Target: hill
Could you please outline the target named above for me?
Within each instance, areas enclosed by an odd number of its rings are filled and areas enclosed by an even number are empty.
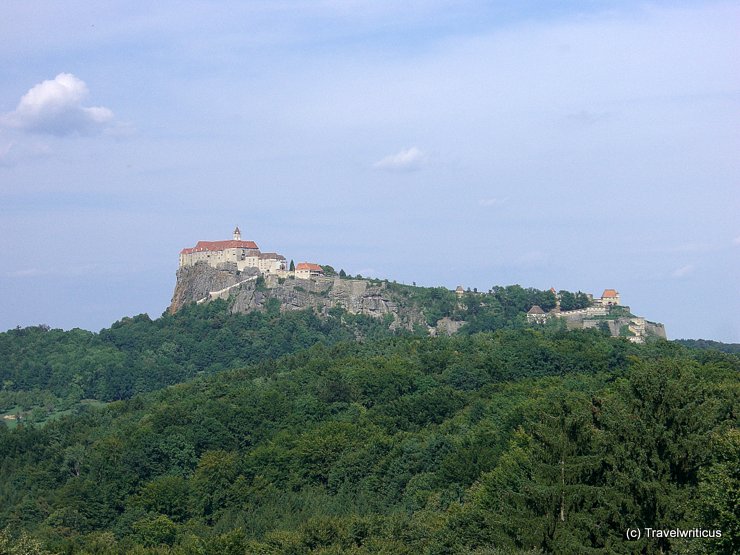
[[[505,286],[483,293],[401,285],[385,281],[338,277],[282,281],[253,274],[230,284],[220,269],[201,271],[179,278],[173,309],[154,320],[145,315],[126,318],[97,333],[33,327],[0,333],[1,406],[9,417],[0,429],[0,553],[205,554],[422,554],[697,552],[735,553],[740,547],[736,492],[740,482],[735,469],[740,450],[737,428],[740,357],[712,349],[694,349],[655,337],[643,344],[611,334],[608,325],[579,330],[565,318],[531,319],[531,308],[587,310],[591,302],[584,294]],[[694,540],[666,537],[626,541],[626,529],[708,529],[712,536]],[[607,318],[632,318],[627,308],[606,309]]]
[[[704,339],[677,339],[676,342],[685,346],[697,349],[705,349],[716,350],[728,353],[732,353],[736,354],[740,353],[740,344],[736,343],[725,343],[717,341]]]
[[[410,553],[577,552],[585,548],[594,553],[667,552],[693,547],[729,554],[739,546],[731,491],[739,483],[735,468],[740,441],[736,430],[739,357],[715,352],[690,350],[667,342],[639,345],[607,337],[596,330],[572,331],[514,329],[449,337],[403,336],[316,346],[298,353],[218,374],[48,423],[45,427],[22,426],[12,432],[0,428],[0,524],[6,535],[58,553]],[[626,542],[623,531],[630,527],[722,529],[722,539],[688,540],[669,538]]]
[[[430,333],[454,333],[464,327],[468,331],[489,331],[510,325],[512,321],[540,324],[558,318],[570,329],[598,327],[616,337],[622,336],[638,342],[657,337],[666,338],[665,330],[662,324],[651,322],[631,314],[630,307],[619,304],[619,294],[611,289],[604,291],[614,296],[608,299],[596,299],[584,293],[526,288],[517,285],[492,287],[488,292],[466,291],[460,286],[455,292],[443,287],[419,287],[400,284],[387,280],[354,278],[336,274],[329,266],[326,274],[297,278],[295,273],[261,273],[253,268],[238,269],[237,263],[220,263],[214,266],[204,262],[179,267],[175,289],[169,311],[174,313],[191,303],[203,304],[218,299],[227,299],[233,313],[247,313],[264,310],[269,303],[276,303],[282,313],[310,308],[320,315],[327,316],[332,309],[340,308],[350,314],[367,316],[383,320],[390,330],[403,329]],[[533,309],[540,312],[526,314]]]
[[[556,329],[580,327],[584,319],[556,318],[544,324],[529,321],[527,313],[534,305],[553,311],[561,301],[566,308],[580,308],[589,302],[582,293],[545,291],[517,286],[495,286],[486,293],[404,285],[383,280],[331,277],[288,279],[260,275],[248,269],[239,273],[228,264],[215,268],[204,263],[179,269],[172,305],[166,313],[154,320],[146,314],[125,318],[98,333],[81,330],[62,331],[39,326],[0,332],[0,382],[0,416],[12,427],[21,419],[42,423],[90,403],[120,400],[207,374],[279,357],[318,343],[329,345],[348,340],[363,340],[402,335],[470,334],[503,329],[522,329],[532,325]],[[611,315],[592,321],[616,337],[630,327],[627,307],[615,307]]]

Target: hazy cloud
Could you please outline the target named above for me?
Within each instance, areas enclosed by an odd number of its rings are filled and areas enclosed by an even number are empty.
[[[740,245],[740,236],[737,237],[733,239],[733,244],[738,245]]]
[[[4,277],[16,278],[31,277],[36,277],[41,276],[50,275],[48,271],[46,271],[36,268],[29,268],[25,269],[17,270],[2,273]]]
[[[72,266],[34,267],[24,268],[3,272],[0,276],[8,278],[22,278],[45,277],[74,277],[95,274],[105,273],[105,268],[99,264],[85,264]]]
[[[32,87],[22,98],[14,111],[0,116],[0,124],[32,132],[61,136],[76,133],[93,133],[103,130],[113,121],[114,115],[110,109],[103,107],[86,107],[81,105],[90,92],[85,82],[69,73],[61,73],[52,80],[46,80]]]
[[[484,199],[480,199],[478,204],[483,207],[490,207],[502,204],[508,199],[492,198],[486,198]]]
[[[538,250],[526,252],[517,257],[515,261],[515,265],[525,267],[534,267],[543,265],[547,263],[549,257],[546,253]]]
[[[11,142],[4,145],[0,147],[0,165],[4,165],[9,163],[10,157],[10,152],[14,145],[15,144]]]
[[[685,277],[691,273],[695,270],[695,266],[693,264],[689,264],[676,269],[671,273],[672,277],[677,278]]]
[[[0,144],[0,167],[8,168],[15,166],[20,162],[25,161],[43,158],[49,155],[51,151],[49,145],[39,141],[33,140],[27,141],[12,141],[4,145]]]
[[[663,249],[663,252],[672,253],[680,253],[703,252],[711,251],[716,249],[717,245],[695,241],[691,241]]]
[[[583,125],[591,125],[596,123],[609,117],[609,114],[605,112],[594,112],[586,110],[582,110],[577,112],[566,114],[566,120],[571,123]]]
[[[427,161],[427,155],[415,146],[402,150],[396,154],[390,155],[380,160],[373,165],[374,168],[380,170],[398,172],[415,171],[421,169]]]

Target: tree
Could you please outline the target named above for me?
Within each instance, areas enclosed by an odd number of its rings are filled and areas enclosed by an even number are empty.
[[[145,547],[154,547],[162,545],[172,545],[176,537],[177,529],[176,525],[165,515],[148,515],[133,524],[133,529],[139,535]]]
[[[292,272],[296,271],[295,270],[295,264],[293,259],[291,259],[289,267],[289,271]]]
[[[183,478],[179,476],[161,476],[150,482],[144,487],[136,500],[148,511],[162,514],[177,522],[183,522],[190,514],[190,500],[189,483]]]
[[[565,553],[578,551],[585,545],[595,543],[594,547],[604,547],[604,538],[595,536],[594,530],[599,530],[597,509],[599,496],[596,487],[600,476],[597,444],[598,435],[590,423],[593,408],[587,396],[568,393],[549,400],[535,410],[537,414],[528,425],[517,430],[507,450],[502,456],[495,470],[488,474],[475,494],[468,518],[463,520],[469,529],[485,522],[485,531],[481,531],[479,541],[517,549],[541,548],[547,552]]]
[[[731,428],[723,433],[716,434],[711,441],[713,457],[712,464],[701,469],[699,476],[701,480],[698,487],[699,495],[696,500],[698,511],[703,520],[703,529],[718,529],[722,531],[722,538],[716,538],[713,544],[718,553],[740,553],[740,520],[737,509],[740,504],[740,468],[737,463],[740,459],[740,431]]]
[[[0,532],[0,554],[5,555],[50,555],[50,552],[44,549],[40,541],[28,535],[25,531],[21,531],[20,535],[13,537],[7,528]]]
[[[203,516],[209,521],[213,518],[214,514],[225,505],[230,486],[235,480],[237,475],[236,468],[237,458],[236,454],[220,451],[209,451],[203,454],[190,483],[196,513]]]

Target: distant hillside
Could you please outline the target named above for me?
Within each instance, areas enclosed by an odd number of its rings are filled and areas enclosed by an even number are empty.
[[[712,349],[698,350],[656,338],[642,344],[629,340],[634,317],[625,306],[593,308],[587,295],[498,285],[483,293],[352,278],[285,279],[195,267],[180,272],[172,309],[155,320],[146,315],[125,318],[98,333],[32,327],[0,333],[0,500],[0,553],[27,553],[174,554],[417,555],[483,555],[496,553],[655,552],[687,551],[682,539],[625,544],[626,526],[673,528],[678,525],[728,530],[720,540],[692,540],[701,552],[737,553],[734,462],[740,445],[736,433],[739,357]],[[576,317],[582,312],[597,323],[589,329],[557,314],[560,304]]]
[[[188,302],[154,320],[145,314],[123,319],[97,333],[77,329],[66,331],[40,326],[14,329],[0,334],[0,415],[14,425],[19,419],[40,423],[79,406],[82,400],[115,401],[189,380],[197,376],[271,360],[319,343],[324,345],[414,334],[428,336],[430,331],[471,333],[482,330],[526,328],[525,310],[534,302],[540,302],[545,292],[513,286],[501,288],[482,305],[476,300],[468,310],[450,290],[442,288],[422,288],[369,280],[343,280],[335,287],[333,279],[317,282],[302,280],[269,290],[264,282],[254,280],[222,299],[216,298],[206,303]],[[190,286],[204,280],[206,290],[214,284],[210,278],[218,271],[206,267],[207,271],[199,273],[190,281],[179,280],[178,287]]]
[[[690,348],[715,350],[728,353],[733,353],[737,354],[740,353],[740,344],[736,343],[725,343],[712,340],[700,339],[677,339],[675,342]]]
[[[26,424],[12,431],[0,428],[0,553],[20,553],[12,547],[25,544],[27,553],[174,554],[431,555],[676,552],[737,553],[737,457],[740,441],[736,428],[738,356],[690,349],[665,341],[642,345],[612,339],[596,330],[563,331],[541,328],[437,337],[407,335],[315,347],[279,359],[221,373],[54,421],[41,428]],[[680,526],[723,531],[722,538],[626,540],[626,527],[673,529]],[[162,369],[155,356],[149,368],[154,375]],[[197,343],[190,357],[200,356]]]
[[[629,307],[619,304],[619,293],[612,289],[604,291],[613,296],[608,299],[594,299],[585,293],[524,288],[518,285],[495,286],[486,292],[466,290],[459,286],[455,292],[443,287],[417,287],[379,279],[364,279],[335,275],[298,279],[293,276],[283,277],[273,274],[261,274],[251,267],[239,272],[235,263],[224,263],[214,266],[201,262],[179,268],[170,311],[174,313],[191,303],[203,304],[218,299],[227,299],[232,313],[247,313],[264,311],[270,302],[284,313],[310,308],[324,317],[338,308],[350,314],[367,316],[383,321],[390,331],[402,329],[430,335],[490,331],[514,325],[538,324],[571,329],[598,328],[611,335],[640,343],[657,338],[667,338],[664,326],[632,314]]]
[[[165,314],[154,321],[145,314],[123,319],[98,333],[77,329],[66,331],[40,326],[14,329],[0,334],[0,415],[11,416],[17,415],[39,421],[60,410],[67,410],[83,399],[114,401],[182,382],[201,374],[210,374],[272,359],[320,343],[331,345],[338,342],[392,335],[382,323],[366,316],[338,315],[321,319],[309,310],[281,314],[272,304],[265,311],[246,314],[231,313],[225,300],[205,305],[190,304],[176,314]]]
[[[551,310],[557,305],[554,292],[518,286],[496,286],[486,293],[404,285],[382,280],[340,278],[282,279],[272,276],[266,280],[256,273],[221,270],[200,264],[180,269],[171,310],[154,320],[145,314],[123,319],[98,333],[81,330],[62,331],[39,326],[0,332],[0,383],[0,416],[15,425],[19,418],[40,423],[79,407],[82,400],[116,401],[186,381],[193,377],[269,360],[318,344],[331,345],[346,341],[367,340],[412,334],[420,336],[462,334],[529,327],[526,314],[535,305]],[[557,320],[543,325],[550,330],[567,329],[571,322]],[[579,296],[560,291],[560,296],[576,307]]]

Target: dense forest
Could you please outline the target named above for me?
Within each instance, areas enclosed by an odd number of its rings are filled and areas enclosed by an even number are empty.
[[[740,344],[736,343],[725,343],[711,340],[701,339],[679,339],[674,341],[685,346],[697,349],[709,349],[716,350],[728,353],[740,354]]]
[[[427,334],[427,329],[389,331],[389,322],[361,315],[352,315],[338,308],[331,310],[327,317],[320,317],[311,311],[281,312],[279,302],[272,298],[264,312],[232,313],[224,300],[202,305],[191,304],[174,314],[165,313],[155,321],[145,314],[123,319],[97,333],[77,329],[66,331],[40,326],[14,329],[0,334],[0,413],[42,422],[77,408],[82,400],[114,401],[182,382],[201,374],[210,374],[285,355],[318,343],[329,345],[342,341],[360,340],[364,341],[406,333]],[[534,303],[552,309],[556,298],[551,292],[517,286],[495,287],[485,296],[470,291],[460,300],[448,289],[416,287],[387,283],[408,306],[421,307],[429,323],[445,316],[466,322],[462,333],[526,327],[524,315]],[[587,302],[583,293],[574,294],[563,291],[564,298]]]
[[[145,314],[123,319],[98,333],[77,329],[66,331],[40,326],[14,329],[0,334],[0,376],[3,386],[0,396],[0,412],[27,411],[34,407],[50,412],[75,405],[82,399],[109,401],[127,399],[135,395],[182,382],[202,374],[210,374],[287,354],[320,342],[326,344],[390,334],[383,323],[365,316],[355,316],[337,311],[328,318],[320,318],[310,310],[281,314],[274,303],[264,312],[233,314],[228,311],[226,301],[220,300],[207,305],[190,305],[174,315],[166,313],[154,321]],[[37,420],[45,417],[43,410],[36,410]]]
[[[43,421],[23,420],[12,430],[0,423],[0,554],[40,553],[141,554],[347,554],[662,553],[735,553],[739,551],[740,434],[737,430],[740,357],[714,349],[695,349],[662,340],[639,346],[594,330],[568,332],[556,326],[528,329],[515,309],[493,330],[480,331],[469,325],[453,337],[429,337],[409,331],[392,334],[382,322],[336,312],[324,320],[309,311],[281,315],[276,306],[264,313],[232,315],[220,301],[154,320],[144,316],[123,320],[98,334],[31,328],[10,331],[0,337],[5,400],[24,394],[65,399],[88,397],[108,401],[103,407],[76,404],[74,411]],[[636,528],[721,530],[721,537],[708,539],[646,538],[627,540],[625,531]]]

